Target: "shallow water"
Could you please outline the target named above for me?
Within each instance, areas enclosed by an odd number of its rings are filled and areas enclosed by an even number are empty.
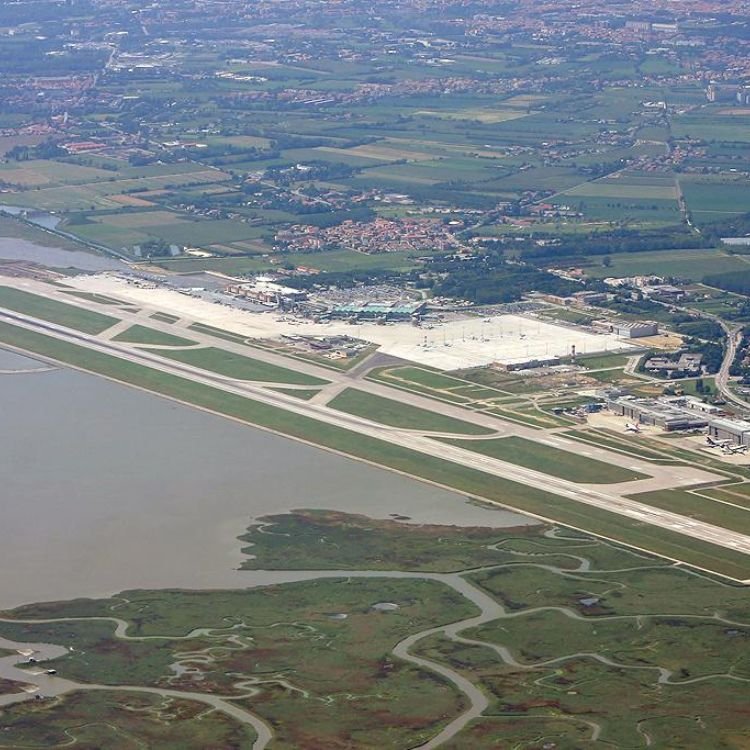
[[[0,371],[24,370],[33,369],[45,369],[50,366],[45,363],[9,350],[0,349]]]
[[[298,508],[328,508],[385,518],[398,513],[418,522],[497,526],[531,522],[522,516],[469,504],[463,497],[404,477],[88,375],[65,369],[41,373],[0,377],[0,514],[0,608],[46,600],[105,595],[129,588],[220,587],[252,585],[254,572],[234,570],[243,559],[237,537],[256,516]]]
[[[7,260],[20,260],[32,262],[52,268],[74,268],[84,271],[97,272],[111,270],[122,270],[128,268],[123,262],[109,257],[92,253],[75,251],[52,247],[43,246],[26,240],[16,238],[0,237],[0,258]]]

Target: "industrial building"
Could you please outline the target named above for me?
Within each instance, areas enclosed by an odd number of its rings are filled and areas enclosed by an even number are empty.
[[[663,376],[673,379],[700,375],[702,370],[702,354],[698,353],[682,353],[676,361],[667,357],[651,357],[644,364],[644,369],[650,372],[657,373]]]
[[[658,334],[658,323],[651,321],[627,321],[625,322],[617,322],[613,324],[615,333],[624,338],[637,338],[650,336],[654,336]]]
[[[680,430],[697,429],[707,427],[707,435],[717,441],[729,441],[733,444],[750,446],[750,421],[726,418],[717,407],[706,404],[692,397],[678,397],[654,399],[639,398],[612,394],[607,399],[608,408],[614,413],[641,424],[658,426],[668,432]]]
[[[604,332],[613,333],[622,338],[630,339],[650,336],[654,336],[658,334],[658,323],[651,321],[623,321],[597,320],[592,323],[593,327]]]
[[[738,420],[725,418],[715,418],[710,421],[708,427],[708,435],[715,440],[728,440],[737,445],[743,445],[750,446],[750,422],[742,420]]]
[[[695,411],[665,400],[638,398],[631,396],[623,396],[608,399],[608,408],[614,413],[641,424],[658,426],[668,432],[680,430],[696,429],[706,427],[709,422],[707,417]]]
[[[666,402],[678,407],[684,407],[711,416],[720,416],[725,413],[721,408],[713,404],[708,403],[700,399],[693,396],[676,396],[669,398],[662,399]]]

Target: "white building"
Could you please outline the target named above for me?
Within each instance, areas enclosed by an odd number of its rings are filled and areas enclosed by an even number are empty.
[[[636,338],[658,335],[658,323],[651,321],[636,321],[634,322],[618,322],[614,324],[614,331],[620,336],[624,338]]]

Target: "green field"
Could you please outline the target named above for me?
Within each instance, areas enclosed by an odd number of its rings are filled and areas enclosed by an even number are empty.
[[[730,529],[743,534],[750,534],[750,510],[736,507],[719,502],[682,490],[662,490],[631,495],[634,500],[680,514],[704,522]]]
[[[601,483],[605,484],[623,482],[646,478],[644,474],[583,456],[576,453],[555,448],[542,443],[515,436],[489,440],[461,440],[445,439],[445,441],[462,448],[571,481],[585,483]]]
[[[625,276],[637,274],[652,274],[682,278],[690,280],[701,280],[705,276],[712,273],[730,272],[740,270],[747,270],[748,264],[739,256],[732,256],[719,249],[701,249],[669,250],[664,251],[617,254],[611,255],[611,263],[609,267],[595,265],[586,270],[589,275],[596,278],[602,278],[610,276]]]
[[[336,396],[328,405],[331,408],[395,427],[426,432],[438,432],[473,435],[491,434],[493,430],[411,405],[372,394],[353,388],[348,388]]]
[[[194,341],[178,336],[162,332],[146,326],[135,324],[123,332],[115,336],[112,340],[121,342],[159,346],[185,346],[196,345]]]
[[[27,315],[90,334],[98,334],[117,323],[119,319],[96,312],[70,305],[10,287],[0,286],[0,306]]]
[[[227,377],[242,380],[256,381],[302,385],[324,385],[327,381],[286,368],[270,364],[221,349],[212,347],[198,349],[180,350],[158,350],[159,355],[203,369],[218,373]]]
[[[592,370],[612,368],[623,368],[629,359],[628,355],[612,354],[605,354],[603,355],[589,356],[577,358],[575,363],[588,370]]]

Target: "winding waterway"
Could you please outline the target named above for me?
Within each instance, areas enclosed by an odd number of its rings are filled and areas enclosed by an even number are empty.
[[[419,750],[434,750],[453,738],[472,721],[480,717],[490,704],[487,696],[477,685],[452,668],[412,653],[412,649],[422,640],[432,635],[442,635],[453,641],[492,649],[505,664],[521,670],[537,670],[569,660],[587,658],[617,669],[655,671],[657,684],[685,684],[718,678],[750,683],[750,679],[731,674],[712,674],[675,682],[672,670],[656,665],[622,663],[596,652],[570,652],[548,660],[531,663],[520,661],[507,647],[464,637],[461,632],[495,620],[522,617],[541,611],[555,611],[573,619],[591,622],[588,618],[568,607],[556,606],[530,608],[519,612],[509,612],[498,602],[464,577],[462,573],[419,573],[396,571],[287,571],[282,579],[290,582],[320,578],[393,578],[437,581],[451,588],[474,604],[480,614],[412,634],[396,644],[392,650],[393,655],[418,667],[439,674],[454,685],[467,699],[468,707],[432,738],[418,746]],[[15,649],[19,654],[0,658],[0,678],[28,684],[31,691],[0,696],[0,706],[26,700],[35,692],[48,697],[61,695],[78,690],[125,690],[196,700],[253,727],[258,735],[252,750],[263,750],[273,737],[273,733],[261,718],[231,702],[231,698],[252,697],[261,679],[242,675],[234,687],[249,691],[243,695],[224,696],[159,688],[76,683],[47,672],[49,662],[68,653],[66,648],[56,644],[21,643],[0,638],[0,648]],[[115,617],[90,617],[26,621],[37,623],[84,621],[107,621],[115,624],[114,637],[124,640],[161,639],[159,635],[129,636],[129,622]],[[520,563],[506,563],[491,567],[500,568],[521,564],[542,567],[559,575],[571,576],[576,573],[553,565],[520,560],[532,556],[518,553]],[[648,616],[654,618],[670,616],[747,627],[747,623],[736,622],[719,616],[679,615],[670,614]],[[603,727],[597,722],[580,717],[579,721],[590,727],[592,743],[599,739]],[[279,578],[270,572],[258,571],[256,585],[278,582]],[[19,668],[20,661],[32,654],[37,661],[46,663],[41,667]],[[598,622],[604,620],[638,620],[641,615],[615,615],[596,618]],[[212,635],[214,630],[198,628],[180,639]],[[591,565],[587,559],[579,556],[581,572],[589,570]],[[227,643],[236,638],[222,630]],[[195,654],[186,657],[190,662],[195,662]],[[286,684],[286,689],[298,689]],[[168,640],[180,640],[172,636]]]

